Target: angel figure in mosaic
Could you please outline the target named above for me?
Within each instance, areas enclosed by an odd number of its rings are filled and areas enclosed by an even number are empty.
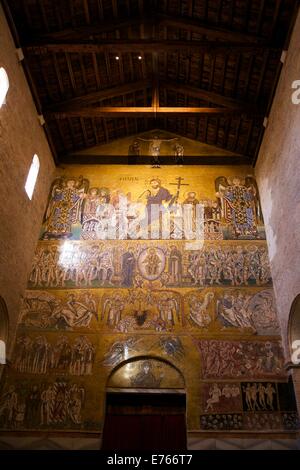
[[[81,220],[82,204],[89,185],[88,181],[81,176],[77,178],[66,178],[64,177],[58,178],[53,182],[51,191],[50,198],[45,216],[45,231],[43,237],[44,239],[55,238],[67,238],[71,236],[72,226],[80,222]]]
[[[220,177],[215,180],[216,194],[220,205],[223,218],[225,222],[231,225],[234,231],[236,238],[243,236],[247,236],[258,237],[257,225],[261,222],[261,216],[258,195],[257,185],[253,177],[246,177],[244,181],[240,178],[234,177],[231,179],[224,177]]]

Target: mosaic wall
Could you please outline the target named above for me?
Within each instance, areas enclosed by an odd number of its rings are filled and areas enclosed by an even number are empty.
[[[164,170],[147,167],[74,167],[69,168],[54,181],[21,309],[12,365],[2,383],[0,402],[0,428],[9,430],[102,431],[105,414],[105,394],[107,388],[179,390],[185,389],[187,394],[187,424],[190,431],[294,431],[298,425],[294,395],[285,371],[262,217],[256,184],[248,167],[168,167]],[[191,236],[200,215],[203,239]],[[162,208],[158,216],[151,211],[151,204],[160,204]],[[183,225],[181,216],[188,207]]]

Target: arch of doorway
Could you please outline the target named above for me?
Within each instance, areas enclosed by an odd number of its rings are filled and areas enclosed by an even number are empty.
[[[298,412],[300,416],[300,294],[298,294],[293,301],[291,306],[288,323],[288,343],[291,361],[287,363],[287,369],[290,370],[290,379],[292,379],[297,404]]]
[[[153,355],[139,355],[123,361],[112,370],[106,382],[105,407],[105,420],[102,437],[102,448],[106,450],[110,449],[127,450],[149,450],[160,447],[160,451],[174,446],[174,450],[185,450],[187,445],[187,418],[185,380],[184,375],[181,370],[168,359]],[[160,380],[160,372],[162,372],[162,380]]]
[[[293,351],[293,345],[294,341],[300,341],[300,294],[298,294],[293,301],[291,307],[289,316],[288,327],[288,335],[289,347],[291,355],[292,355]]]
[[[122,361],[113,368],[110,372],[108,376],[106,384],[106,388],[108,388],[112,377],[116,374],[117,371],[129,364],[132,364],[139,361],[155,361],[162,364],[165,364],[175,370],[182,379],[182,386],[178,388],[185,389],[186,380],[184,374],[181,369],[170,360],[160,356],[154,355],[139,355],[127,359]]]

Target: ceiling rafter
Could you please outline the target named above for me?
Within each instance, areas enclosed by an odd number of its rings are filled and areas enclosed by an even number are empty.
[[[215,104],[227,107],[228,108],[247,113],[259,114],[263,114],[264,110],[255,104],[224,96],[224,95],[189,85],[185,84],[182,84],[168,80],[160,82],[161,87],[172,91],[177,93],[181,93],[196,98]]]
[[[120,42],[119,40],[104,39],[97,43],[90,41],[75,43],[67,42],[61,43],[49,42],[26,45],[24,49],[28,54],[39,55],[44,55],[52,52],[59,53],[63,52],[68,53],[99,53],[108,52],[112,53],[131,52],[160,52],[165,51],[180,52],[185,51],[187,52],[228,54],[232,52],[243,52],[253,54],[257,54],[266,49],[266,46],[262,44],[253,45],[246,43],[211,41],[181,40],[169,40],[135,39],[133,40],[125,39]],[[271,50],[279,50],[272,47]]]
[[[128,28],[134,26],[138,26],[148,24],[152,24],[155,18],[148,14],[147,16],[143,16],[120,19],[121,18],[114,18],[109,21],[105,21],[96,23],[79,26],[74,25],[74,27],[56,31],[41,33],[32,33],[30,37],[31,40],[40,43],[48,41],[71,40],[77,41],[81,39],[91,40],[100,36],[104,33]]]
[[[112,20],[98,23],[89,24],[82,26],[76,26],[72,28],[32,35],[31,39],[38,43],[49,42],[57,40],[74,40],[83,39],[90,40],[98,37],[103,33],[132,27],[133,26],[142,27],[153,25],[157,29],[162,26],[167,27],[180,28],[189,32],[204,35],[211,40],[215,39],[227,42],[247,43],[254,45],[262,45],[267,47],[272,45],[265,39],[252,34],[238,31],[234,31],[216,27],[212,25],[203,24],[197,19],[185,16],[179,17],[160,13],[156,15],[151,14],[138,16],[129,18],[118,18],[114,17]],[[278,6],[276,9],[276,19],[278,15]]]
[[[106,88],[80,96],[63,101],[53,104],[47,106],[43,109],[46,111],[58,112],[66,110],[66,111],[71,110],[70,111],[82,108],[93,104],[105,99],[108,99],[123,95],[128,93],[132,93],[136,91],[143,90],[146,88],[150,88],[152,83],[151,80],[139,80],[141,81],[132,82],[124,84],[116,85],[112,87]]]
[[[125,107],[110,106],[96,107],[85,107],[74,109],[59,111],[49,111],[45,113],[45,117],[53,118],[58,120],[67,118],[68,117],[105,117],[107,118],[132,116],[137,117],[155,117],[156,114],[167,115],[186,116],[194,116],[198,114],[204,115],[241,114],[240,110],[221,107],[159,107],[156,103],[156,106],[142,107],[143,106]]]
[[[246,42],[252,44],[261,44],[267,46],[268,44],[264,38],[260,38],[255,35],[237,31],[227,30],[223,28],[219,28],[212,25],[203,24],[197,19],[184,16],[177,17],[175,16],[159,14],[158,19],[160,24],[166,26],[183,29],[191,32],[204,35],[211,39],[221,39],[225,41],[242,42]]]
[[[197,157],[185,155],[184,160],[184,165],[229,165],[247,165],[251,164],[251,157],[233,152],[229,155],[202,155]],[[61,162],[64,164],[72,164],[76,163],[83,164],[95,164],[99,165],[114,164],[119,164],[130,163],[130,157],[114,155],[104,156],[106,155],[96,155],[91,153],[83,154],[76,154],[74,151],[69,153],[64,153],[61,157]],[[138,158],[138,164],[151,164],[151,156],[145,155],[140,155]],[[174,165],[174,156],[164,156],[164,165]],[[87,150],[92,147],[90,145]]]

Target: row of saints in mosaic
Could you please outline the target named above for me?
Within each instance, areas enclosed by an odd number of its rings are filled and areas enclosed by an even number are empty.
[[[81,177],[59,177],[53,183],[42,232],[42,239],[64,239],[68,238],[85,240],[116,239],[151,239],[151,229],[156,225],[161,228],[163,218],[170,218],[170,230],[168,238],[188,238],[196,223],[196,207],[201,205],[203,209],[203,230],[205,239],[250,239],[265,238],[256,182],[252,176],[227,178],[222,176],[215,179],[215,199],[209,199],[192,187],[194,182],[180,176],[165,185],[161,178],[154,176],[144,182],[144,187],[139,195],[140,185],[127,192],[121,188],[111,189],[107,186],[99,187],[91,187],[89,179]],[[185,224],[182,223],[184,205],[186,209]],[[154,207],[160,207],[160,216],[154,211]]]
[[[29,286],[33,288],[54,288],[107,287],[148,287],[150,282],[157,281],[156,286],[176,286],[180,287],[191,286],[227,285],[232,286],[249,285],[258,286],[271,284],[271,277],[267,249],[264,242],[243,245],[226,242],[219,245],[215,244],[206,244],[200,248],[196,241],[185,245],[169,245],[165,242],[147,245],[139,242],[119,242],[82,243],[78,242],[65,242],[59,245],[40,242],[36,251],[29,280]]]
[[[187,429],[200,432],[232,431],[277,432],[294,431],[299,425],[292,385],[288,380],[280,337],[263,221],[255,179],[250,175],[235,176],[229,171],[222,177],[223,169],[210,169],[204,174],[202,169],[175,168],[162,178],[157,176],[157,170],[136,167],[136,176],[131,176],[131,167],[108,167],[104,177],[89,170],[84,177],[76,173],[56,178],[51,189],[48,205],[28,282],[28,288],[22,300],[14,351],[0,389],[0,429],[84,432],[98,433],[102,431],[105,418],[105,398],[107,389],[139,391],[143,389],[183,392],[187,393]],[[203,224],[202,238],[189,237],[196,227],[199,213]],[[169,235],[162,230],[167,219],[170,228]],[[159,215],[152,211],[153,205],[160,205]]]

